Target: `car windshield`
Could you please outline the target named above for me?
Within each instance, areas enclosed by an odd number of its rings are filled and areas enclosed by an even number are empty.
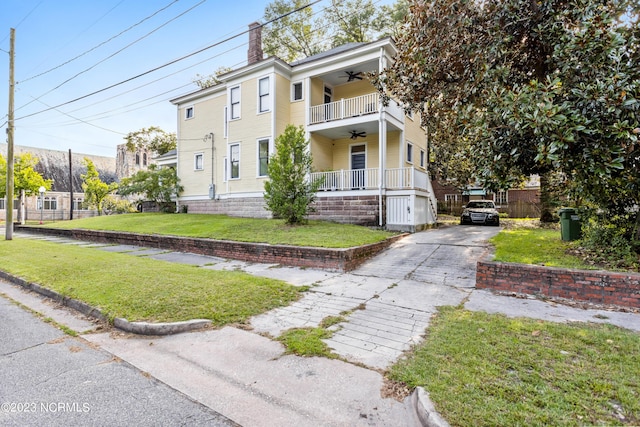
[[[467,206],[467,208],[494,208],[494,206],[493,202],[489,202],[469,202]]]

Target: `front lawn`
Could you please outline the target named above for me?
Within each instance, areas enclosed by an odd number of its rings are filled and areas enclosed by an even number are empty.
[[[285,224],[283,220],[229,217],[222,215],[200,214],[170,214],[138,213],[97,217],[43,224],[47,227],[66,229],[81,228],[95,230],[107,230],[151,234],[170,235],[261,243],[336,248],[345,248],[380,242],[393,235],[393,233],[360,226],[319,221],[310,221],[308,225],[300,226],[290,226]]]
[[[106,252],[101,250],[28,239],[15,239],[9,242],[2,239],[0,243],[0,269],[26,280],[56,291],[61,294],[82,301],[99,308],[111,318],[122,317],[132,321],[169,322],[193,319],[210,319],[216,326],[244,322],[250,317],[278,307],[285,306],[298,298],[301,290],[282,281],[252,276],[238,271],[217,271],[130,255]]]
[[[567,250],[573,244],[561,240],[561,234],[559,230],[540,228],[515,228],[513,229],[505,229],[489,240],[495,247],[495,261],[502,262],[508,262],[580,269],[593,269],[594,267],[585,263],[581,258],[567,254]]]
[[[640,425],[640,334],[607,325],[579,324],[561,324],[468,311],[461,308],[446,307],[441,309],[430,325],[425,342],[418,346],[408,358],[399,362],[390,369],[389,377],[413,387],[422,386],[427,390],[439,413],[453,426],[533,426]]]

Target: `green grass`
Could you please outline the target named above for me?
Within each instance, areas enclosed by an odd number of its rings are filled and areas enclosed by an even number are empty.
[[[321,340],[331,338],[333,331],[328,328],[346,320],[345,316],[330,316],[323,319],[319,326],[315,328],[308,327],[306,328],[293,328],[286,331],[277,338],[286,348],[286,354],[295,354],[299,356],[311,357],[316,356],[329,358],[333,359],[339,357]]]
[[[15,239],[11,241],[0,240],[0,265],[4,271],[99,308],[111,318],[122,317],[132,321],[164,322],[181,321],[198,318],[209,319],[217,326],[246,321],[249,317],[277,307],[284,306],[297,299],[301,290],[281,281],[253,276],[237,271],[222,272],[128,255],[28,239]]]
[[[290,245],[337,248],[345,248],[380,242],[393,235],[393,233],[360,226],[319,221],[310,221],[308,225],[300,226],[288,226],[281,220],[230,217],[222,215],[198,214],[166,214],[139,213],[121,215],[105,216],[43,224],[47,227],[67,229],[79,228],[97,230],[112,230],[147,234],[176,235],[190,237]]]
[[[491,315],[481,312],[471,312],[460,308],[444,307],[431,324],[426,341],[417,348],[407,360],[402,360],[391,368],[389,376],[410,386],[423,386],[429,393],[438,411],[453,426],[529,426],[640,425],[640,335],[608,325],[578,324],[561,324],[524,319],[511,319],[501,315]]]
[[[593,269],[594,267],[587,264],[580,258],[567,254],[566,251],[572,243],[562,241],[560,231],[551,229],[535,228],[516,228],[503,230],[489,241],[495,246],[495,261],[542,265],[559,267],[585,269]]]

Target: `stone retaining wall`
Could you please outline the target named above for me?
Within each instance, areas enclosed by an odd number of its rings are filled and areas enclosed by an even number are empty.
[[[489,289],[526,294],[565,298],[574,300],[587,301],[592,303],[640,308],[640,274],[589,270],[580,270],[520,264],[482,261],[477,263],[476,284],[477,289]]]
[[[50,228],[15,226],[21,231],[46,234],[94,242],[132,245],[165,249],[180,252],[193,253],[243,261],[261,263],[274,263],[282,265],[342,271],[350,271],[356,268],[365,261],[405,235],[394,236],[381,242],[364,246],[342,249],[337,249],[251,243],[171,236],[151,235],[108,231],[86,230],[66,230]]]

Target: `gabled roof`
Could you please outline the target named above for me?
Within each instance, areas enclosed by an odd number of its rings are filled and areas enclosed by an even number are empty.
[[[368,43],[360,42],[351,42],[345,44],[311,56],[293,62],[289,65],[294,66],[303,64],[328,57],[357,48]]]

